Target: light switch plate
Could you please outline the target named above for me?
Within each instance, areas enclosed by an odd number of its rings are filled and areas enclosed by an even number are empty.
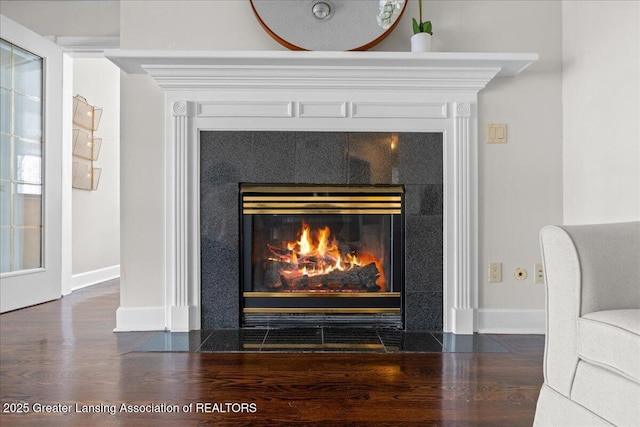
[[[507,124],[500,124],[492,123],[486,125],[486,143],[507,143]]]

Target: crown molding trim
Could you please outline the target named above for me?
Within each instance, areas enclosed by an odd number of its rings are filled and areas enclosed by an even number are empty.
[[[104,57],[105,51],[111,51],[120,47],[120,37],[78,37],[56,36],[48,36],[46,38],[63,48],[63,52],[74,58],[99,58]]]

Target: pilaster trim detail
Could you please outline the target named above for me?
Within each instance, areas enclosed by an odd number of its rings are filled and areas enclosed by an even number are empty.
[[[173,237],[175,243],[173,256],[175,269],[173,276],[172,307],[171,323],[188,324],[188,310],[176,310],[176,307],[187,308],[189,304],[189,227],[188,217],[189,211],[188,167],[189,163],[188,156],[189,128],[189,103],[185,101],[175,101],[171,107],[173,126],[173,139],[172,143],[174,150],[174,170],[173,179],[175,199],[173,205],[173,216],[174,220]],[[181,317],[186,316],[186,319],[177,320],[176,316]]]
[[[178,101],[173,103],[172,109],[174,118],[175,117],[186,117],[188,114],[187,102],[185,101]]]
[[[463,102],[461,103],[455,103],[455,113],[454,117],[457,118],[470,118],[471,116],[471,104],[469,103]]]
[[[457,242],[454,265],[456,266],[455,277],[455,292],[453,308],[457,311],[468,312],[474,310],[473,287],[476,280],[474,272],[474,258],[477,254],[476,245],[474,236],[477,226],[476,210],[473,204],[474,175],[476,161],[473,148],[475,143],[471,129],[471,119],[472,111],[470,103],[462,102],[454,102],[454,121],[455,191],[454,238]],[[468,315],[464,316],[469,319]]]

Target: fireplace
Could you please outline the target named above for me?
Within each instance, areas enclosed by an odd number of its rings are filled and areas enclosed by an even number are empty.
[[[243,326],[357,325],[402,327],[403,251],[404,244],[403,205],[404,188],[400,186],[263,185],[245,184],[240,187],[242,216],[241,237],[242,244],[241,305]]]
[[[211,238],[208,232],[217,227],[225,232],[238,234],[238,182],[267,182],[261,174],[268,171],[274,178],[269,182],[320,183],[316,180],[291,179],[290,163],[284,166],[277,156],[270,170],[245,171],[246,156],[283,153],[284,143],[269,151],[260,145],[246,147],[235,173],[243,178],[232,185],[230,180],[214,183],[225,175],[234,175],[231,168],[202,172],[200,149],[206,145],[200,136],[208,132],[286,131],[293,133],[303,131],[436,133],[441,135],[443,176],[440,224],[431,224],[427,218],[413,222],[407,213],[406,246],[412,246],[412,240],[433,241],[432,235],[441,230],[442,278],[412,268],[431,248],[417,246],[405,252],[405,330],[430,329],[422,317],[428,292],[415,285],[424,279],[439,279],[441,304],[440,322],[445,333],[472,334],[476,329],[478,294],[478,208],[477,195],[478,93],[495,77],[516,76],[538,58],[538,54],[435,52],[420,54],[406,52],[140,51],[110,51],[105,55],[128,74],[147,75],[162,91],[162,105],[142,117],[141,126],[164,126],[164,173],[163,246],[165,265],[162,292],[139,306],[121,306],[117,312],[118,331],[164,328],[174,331],[213,328],[235,328],[239,326],[238,248]],[[224,215],[203,235],[203,205],[210,202],[201,196],[202,175],[210,174],[208,185],[214,185],[212,198],[219,197],[220,207],[233,206],[234,219]],[[375,173],[354,157],[346,176],[330,169],[322,183],[343,184]],[[299,159],[301,170],[311,172],[332,165],[325,154],[313,160]],[[410,188],[406,186],[406,210],[431,208],[417,197],[410,200]],[[205,290],[204,282],[212,267],[224,272]],[[410,160],[421,162],[425,155],[413,155]],[[156,116],[161,107],[164,111],[164,122]],[[431,190],[414,188],[416,195]],[[204,307],[212,302],[213,311]]]

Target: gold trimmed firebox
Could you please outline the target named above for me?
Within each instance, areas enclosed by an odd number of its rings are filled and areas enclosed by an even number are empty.
[[[404,190],[402,186],[252,185],[246,183],[240,187],[242,219],[242,326],[262,326],[296,324],[370,324],[402,327],[403,249],[403,216]]]

